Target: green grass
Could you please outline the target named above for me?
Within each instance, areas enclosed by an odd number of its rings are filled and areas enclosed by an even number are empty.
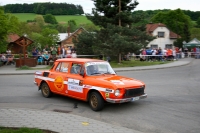
[[[75,21],[77,25],[84,24],[91,24],[92,22],[85,17],[87,16],[83,16],[71,15],[63,15],[59,16],[55,16],[56,20],[60,23],[66,23],[70,20],[74,20]]]
[[[25,22],[28,20],[34,20],[34,18],[35,18],[37,14],[31,13],[13,13],[11,14],[15,16],[20,20],[18,21]]]
[[[66,23],[70,20],[74,20],[75,21],[77,25],[84,24],[93,23],[89,20],[88,20],[86,16],[76,15],[55,15],[55,17],[58,22],[59,23],[68,24]],[[13,13],[11,14],[15,16],[20,20],[18,21],[25,22],[28,20],[34,20],[37,14],[31,13]]]
[[[133,60],[129,61],[122,61],[120,64],[116,62],[110,62],[110,65],[114,68],[125,67],[129,67],[144,66],[158,65],[163,64],[169,63],[172,61],[164,61],[166,62],[158,61],[150,62],[146,61]]]
[[[22,128],[12,128],[0,127],[0,133],[48,133],[45,131],[43,131],[39,129],[33,128],[24,128],[26,127]]]
[[[130,61],[122,61],[120,64],[114,61],[111,61],[110,64],[112,67],[113,68],[128,67],[144,66],[158,65],[163,64],[169,63],[173,61],[166,61],[164,62],[160,61],[156,61],[152,62],[144,61],[143,62],[138,60],[132,60]],[[48,65],[46,67],[42,68],[35,68],[26,66],[22,66],[22,67],[15,69],[18,70],[48,70],[52,67]]]
[[[48,70],[52,67],[48,65],[49,66],[47,66],[43,68],[36,68],[25,66],[20,66],[22,67],[15,69],[18,70],[45,70],[43,69]]]

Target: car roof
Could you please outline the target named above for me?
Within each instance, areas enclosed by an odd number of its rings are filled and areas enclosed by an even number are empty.
[[[71,61],[80,62],[84,62],[82,63],[87,62],[104,62],[106,61],[97,59],[83,58],[63,58],[61,59],[57,59],[56,62],[60,62],[61,60],[61,62],[68,61],[73,62]]]

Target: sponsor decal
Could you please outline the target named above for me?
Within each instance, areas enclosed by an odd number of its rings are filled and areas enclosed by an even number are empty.
[[[118,80],[110,80],[112,83],[117,84],[124,85],[124,83],[122,81]]]
[[[40,71],[36,71],[35,74],[40,75],[43,73]]]
[[[92,88],[92,86],[90,85],[84,85],[84,88]]]
[[[104,90],[107,92],[112,92],[112,90],[108,89]]]
[[[68,84],[68,90],[69,90],[77,92],[83,93],[83,87],[81,86]]]
[[[80,80],[74,79],[69,78],[68,81],[68,90],[74,91],[77,92],[83,93],[83,86],[80,86],[80,82],[81,84]]]
[[[73,79],[69,78],[68,80],[68,84],[75,85],[79,85],[80,81],[80,80]]]
[[[64,87],[64,82],[63,77],[59,76],[55,78],[54,83],[55,88],[59,91],[62,91]]]

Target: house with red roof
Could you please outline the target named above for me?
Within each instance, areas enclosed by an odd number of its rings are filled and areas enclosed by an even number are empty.
[[[150,36],[154,36],[157,38],[153,40],[147,45],[147,47],[152,48],[157,48],[161,47],[162,49],[167,48],[173,48],[173,44],[175,40],[176,42],[176,40],[181,37],[177,34],[169,30],[165,24],[159,23],[154,23],[156,24],[151,23],[146,25],[146,30],[147,34],[152,35]]]
[[[13,55],[14,54],[19,54],[20,49],[21,51],[21,46],[18,45],[14,42],[20,38],[20,36],[16,34],[12,33],[8,35],[7,39],[8,45],[8,49],[10,49]]]

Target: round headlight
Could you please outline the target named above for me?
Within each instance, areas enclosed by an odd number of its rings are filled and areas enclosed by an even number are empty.
[[[115,96],[119,96],[120,94],[120,90],[115,90]]]

